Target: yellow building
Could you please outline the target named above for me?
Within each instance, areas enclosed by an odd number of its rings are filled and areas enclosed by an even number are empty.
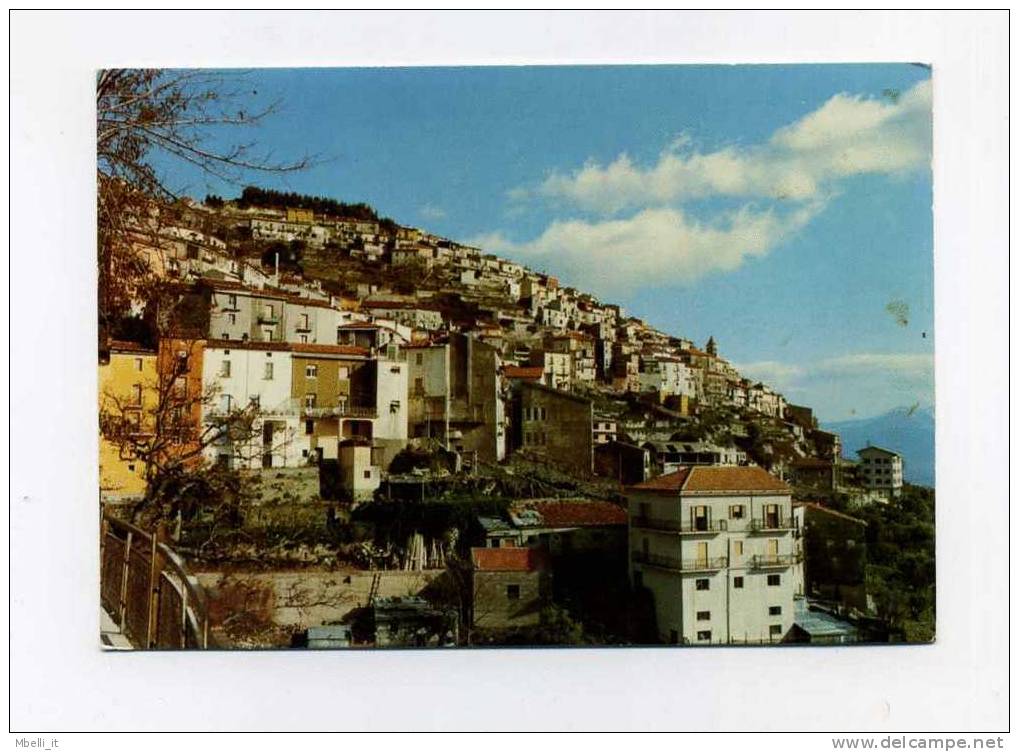
[[[136,426],[139,433],[153,430],[153,420],[158,401],[157,353],[132,343],[112,342],[107,362],[100,362],[98,403],[100,414],[123,419]],[[145,465],[127,449],[100,435],[99,467],[100,471],[100,494],[102,498],[123,498],[144,495],[146,488]]]
[[[310,223],[314,222],[315,219],[313,210],[309,209],[288,207],[286,210],[286,217],[288,222]]]

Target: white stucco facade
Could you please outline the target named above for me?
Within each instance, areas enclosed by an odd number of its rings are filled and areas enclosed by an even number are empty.
[[[705,491],[661,490],[661,478],[629,489],[631,575],[635,586],[647,587],[653,595],[658,633],[662,642],[695,645],[781,642],[792,628],[796,555],[790,493],[786,490]],[[706,473],[733,480],[730,485],[747,485],[744,480],[765,472],[759,468],[692,468],[688,473]]]

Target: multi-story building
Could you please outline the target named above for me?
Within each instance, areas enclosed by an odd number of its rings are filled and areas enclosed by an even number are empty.
[[[889,498],[900,496],[903,484],[903,464],[901,455],[893,451],[874,446],[870,446],[857,451],[860,458],[860,462],[857,470],[858,476],[865,488],[879,491]]]
[[[293,348],[291,375],[292,383],[291,396],[298,408],[301,424],[297,442],[303,458],[336,459],[339,442],[351,438],[374,439],[373,423],[377,415],[375,373],[376,367],[367,350],[350,346],[300,345]]]
[[[450,414],[450,347],[446,342],[437,344],[413,345],[406,347],[408,371],[408,433],[410,438],[434,438],[446,443],[448,439]]]
[[[685,395],[690,398],[696,397],[696,385],[692,370],[677,357],[662,355],[640,357],[640,367],[639,378],[641,391],[656,391],[662,400],[669,396]]]
[[[243,436],[228,431],[205,449],[206,459],[235,468],[247,469],[297,466],[307,461],[307,453],[303,457],[297,442],[299,426],[299,413],[292,395],[292,359],[289,345],[282,342],[262,342],[223,340],[209,340],[205,345],[202,366],[202,381],[209,395],[203,407],[203,423],[207,425],[250,408],[255,420],[250,431],[242,431]]]
[[[134,343],[114,341],[110,346],[107,358],[99,363],[99,414],[105,419],[130,424],[139,435],[154,431],[154,415],[159,399],[156,352]],[[146,489],[146,467],[144,462],[133,455],[129,447],[122,441],[111,441],[100,434],[99,458],[100,494],[105,500],[144,496]]]
[[[697,467],[682,469],[629,488],[631,578],[634,586],[647,588],[653,595],[658,634],[664,643],[693,645],[780,642],[787,636],[794,622],[794,566],[796,559],[790,488],[760,467]]]
[[[563,391],[569,391],[573,385],[572,376],[573,370],[573,352],[559,352],[546,349],[537,349],[530,352],[530,365],[543,368],[544,376],[543,380],[546,386]]]
[[[513,443],[516,447],[545,458],[551,463],[586,477],[593,473],[593,410],[591,400],[528,381],[519,381],[514,385],[513,406]]]
[[[615,417],[604,415],[595,415],[593,421],[593,439],[595,444],[605,444],[617,440],[618,432],[618,422]]]

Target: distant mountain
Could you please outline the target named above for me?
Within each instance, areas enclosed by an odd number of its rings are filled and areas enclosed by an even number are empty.
[[[903,457],[905,481],[934,488],[935,472],[935,456],[934,443],[935,431],[934,414],[932,408],[897,408],[876,417],[823,424],[822,428],[838,433],[842,437],[844,457],[856,459],[856,451],[870,444],[880,446],[900,453]]]

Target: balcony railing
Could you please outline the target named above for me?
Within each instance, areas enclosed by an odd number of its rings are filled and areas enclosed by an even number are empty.
[[[727,520],[706,520],[702,522],[683,522],[678,520],[654,518],[639,516],[634,516],[631,523],[634,527],[682,534],[699,535],[713,535],[727,530]]]
[[[751,568],[756,569],[786,567],[798,563],[798,556],[795,554],[778,554],[776,555],[758,555],[751,557],[750,564]]]
[[[377,417],[377,408],[369,406],[348,406],[318,407],[303,406],[302,411],[304,416],[312,418],[338,417],[361,418],[373,418]]]
[[[688,559],[681,559],[654,554],[646,553],[642,551],[634,551],[631,558],[635,562],[675,571],[686,572],[709,571],[722,569],[727,565],[726,557],[712,557]]]
[[[755,518],[750,521],[747,529],[751,532],[782,531],[795,529],[795,520],[792,518]]]
[[[271,325],[275,325],[279,324],[280,320],[278,315],[260,314],[256,317],[259,324]]]

